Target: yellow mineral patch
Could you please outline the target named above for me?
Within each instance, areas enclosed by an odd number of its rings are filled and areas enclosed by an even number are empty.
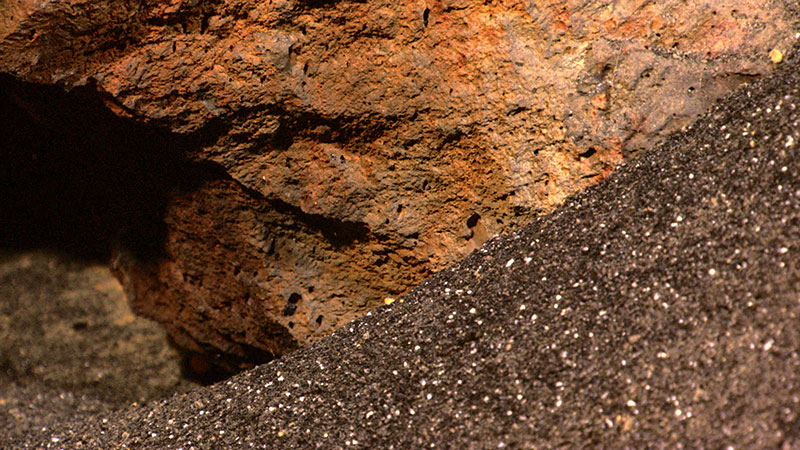
[[[395,298],[387,297],[383,299],[383,301],[385,305],[388,305],[394,302],[395,302]]]
[[[783,58],[783,56],[782,52],[778,49],[772,49],[769,53],[770,59],[771,59],[773,63],[777,64],[781,62]]]

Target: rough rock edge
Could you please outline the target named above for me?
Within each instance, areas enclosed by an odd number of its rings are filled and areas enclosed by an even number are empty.
[[[5,46],[0,53],[3,68],[23,80],[93,88],[115,114],[203,139],[189,155],[224,167],[231,180],[208,183],[205,191],[185,193],[168,212],[166,257],[152,265],[121,257],[117,269],[138,312],[166,324],[177,343],[194,351],[260,362],[314,340],[401,292],[480,245],[489,235],[512,228],[608,173],[622,154],[636,151],[686,123],[719,93],[770,69],[765,46],[779,46],[790,37],[775,30],[797,21],[796,2],[715,2],[687,14],[684,2],[609,3],[594,1],[549,4],[542,2],[398,4],[391,2],[211,2],[31,1],[7,17],[29,17],[28,22],[0,24]],[[361,238],[346,246],[328,238],[309,218],[321,219]],[[246,211],[214,216],[215,209],[244,204]],[[201,228],[192,224],[201,210],[211,211]],[[228,199],[203,202],[225,192]],[[379,59],[389,69],[372,70]],[[632,108],[618,107],[627,98]]]
[[[684,133],[673,135],[665,145],[623,166],[601,184],[573,197],[566,205],[514,233],[491,240],[481,250],[425,282],[402,299],[289,356],[210,387],[146,407],[124,410],[107,419],[60,425],[59,430],[28,438],[25,447],[72,447],[89,446],[239,448],[249,443],[261,448],[355,447],[416,448],[433,443],[445,448],[672,445],[721,447],[730,444],[761,448],[799,445],[800,367],[797,293],[800,285],[796,237],[800,229],[800,108],[800,73],[796,47],[777,73],[733,93]]]

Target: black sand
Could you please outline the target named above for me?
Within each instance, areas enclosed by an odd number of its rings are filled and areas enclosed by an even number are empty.
[[[222,383],[163,401],[49,426],[5,446],[27,448],[302,448],[483,448],[620,447],[800,448],[800,103],[800,68],[794,52],[772,76],[734,93],[684,133],[674,136],[663,146],[623,166],[602,183],[570,200],[562,208],[510,235],[494,239],[459,264],[434,276],[400,301],[346,327],[322,342]]]

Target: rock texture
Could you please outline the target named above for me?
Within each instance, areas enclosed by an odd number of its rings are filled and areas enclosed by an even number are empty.
[[[119,117],[173,134],[166,142],[191,142],[180,150],[191,163],[211,164],[220,169],[190,187],[170,190],[162,215],[165,226],[155,254],[118,248],[114,263],[135,310],[164,324],[177,343],[190,351],[232,356],[224,365],[268,359],[319,338],[479,247],[487,238],[551,209],[568,195],[602,179],[625,157],[642,151],[689,123],[724,93],[771,70],[770,49],[786,50],[799,24],[795,1],[722,1],[700,4],[678,1],[469,2],[456,0],[419,2],[219,1],[208,2],[28,1],[5,3],[0,11],[0,70],[23,82],[53,84],[90,91]]]
[[[685,132],[669,138],[664,146],[625,164],[599,184],[571,198],[567,204],[508,235],[495,238],[461,262],[435,275],[401,299],[294,353],[216,385],[156,403],[82,420],[65,421],[4,442],[8,448],[322,449],[661,448],[800,448],[800,241],[800,61],[794,53],[777,73],[734,94]]]

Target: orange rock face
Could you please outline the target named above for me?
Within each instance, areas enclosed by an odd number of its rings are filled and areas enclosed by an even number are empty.
[[[220,352],[242,361],[258,361],[296,348],[371,310],[481,245],[486,240],[560,204],[567,196],[604,178],[621,160],[649,148],[691,121],[721,95],[771,69],[770,49],[789,49],[799,22],[794,2],[721,0],[700,5],[681,1],[509,1],[331,2],[309,1],[144,2],[62,0],[44,3],[32,1],[0,7],[0,70],[28,82],[92,87],[116,115],[195,139],[187,158],[215,165],[226,174],[188,190],[175,191],[165,213],[166,235],[161,257],[145,262],[120,250],[115,264],[136,311],[165,324],[178,344],[195,352]]]

